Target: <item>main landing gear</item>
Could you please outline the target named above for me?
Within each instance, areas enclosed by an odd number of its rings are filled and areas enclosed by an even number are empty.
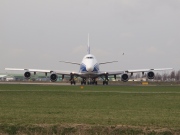
[[[108,75],[105,75],[104,79],[102,76],[103,81],[103,85],[108,85],[108,80],[109,82]]]
[[[93,79],[86,82],[86,79],[84,79],[81,81],[81,85],[87,85],[85,84],[90,85],[97,85],[97,83],[96,79]]]
[[[103,85],[108,85],[108,81],[106,79],[104,82],[103,80]]]
[[[76,85],[76,84],[75,80],[73,80],[70,82],[72,86],[72,84]]]
[[[72,84],[76,85],[75,78],[78,78],[72,74],[71,73],[70,79],[71,80],[69,80],[71,85],[74,85]]]
[[[86,85],[86,79],[84,79],[81,81],[81,85]]]

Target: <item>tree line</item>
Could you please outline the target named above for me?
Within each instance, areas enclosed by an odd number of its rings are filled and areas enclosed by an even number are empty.
[[[169,73],[164,73],[162,74],[156,73],[156,75],[154,79],[154,80],[161,81],[180,81],[180,70],[178,71],[172,71],[168,74]]]
[[[158,71],[155,75],[155,76],[154,80],[157,81],[180,81],[180,70],[178,71],[172,71],[168,73],[158,73]],[[146,74],[142,75],[141,74],[137,74],[132,78],[137,79],[141,77],[144,78],[146,77]]]

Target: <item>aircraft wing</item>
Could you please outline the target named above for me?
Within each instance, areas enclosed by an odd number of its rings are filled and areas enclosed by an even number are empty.
[[[145,69],[131,70],[125,70],[125,73],[133,73],[144,72],[155,71],[159,71],[172,70],[174,68],[158,68],[156,69]]]
[[[50,73],[52,71],[50,70],[45,70],[35,69],[31,69],[23,68],[25,69],[21,68],[5,68],[5,70],[16,71],[23,71],[36,72],[45,72]]]
[[[132,70],[128,70],[114,71],[103,71],[98,74],[101,75],[106,75],[104,74],[113,75],[120,75],[126,73],[134,73],[143,72],[156,71],[160,71],[171,70],[174,68],[158,68],[156,69],[142,69]]]
[[[64,71],[54,70],[46,70],[38,69],[34,69],[20,68],[5,68],[5,70],[16,71],[24,71],[33,72],[46,73],[50,73],[55,72],[57,74],[69,75],[73,72],[68,71]],[[74,71],[73,73],[75,73]]]

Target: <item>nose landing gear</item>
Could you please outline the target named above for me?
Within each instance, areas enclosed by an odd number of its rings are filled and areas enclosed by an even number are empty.
[[[72,84],[76,85],[75,78],[78,78],[76,77],[71,73],[70,77],[70,81],[69,79],[71,86]]]

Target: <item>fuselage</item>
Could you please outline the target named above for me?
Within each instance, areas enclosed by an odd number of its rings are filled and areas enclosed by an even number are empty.
[[[90,54],[86,54],[88,55],[85,55],[80,66],[80,68],[79,72],[83,75],[93,76],[97,74],[99,71],[99,64],[96,59],[94,55]]]

